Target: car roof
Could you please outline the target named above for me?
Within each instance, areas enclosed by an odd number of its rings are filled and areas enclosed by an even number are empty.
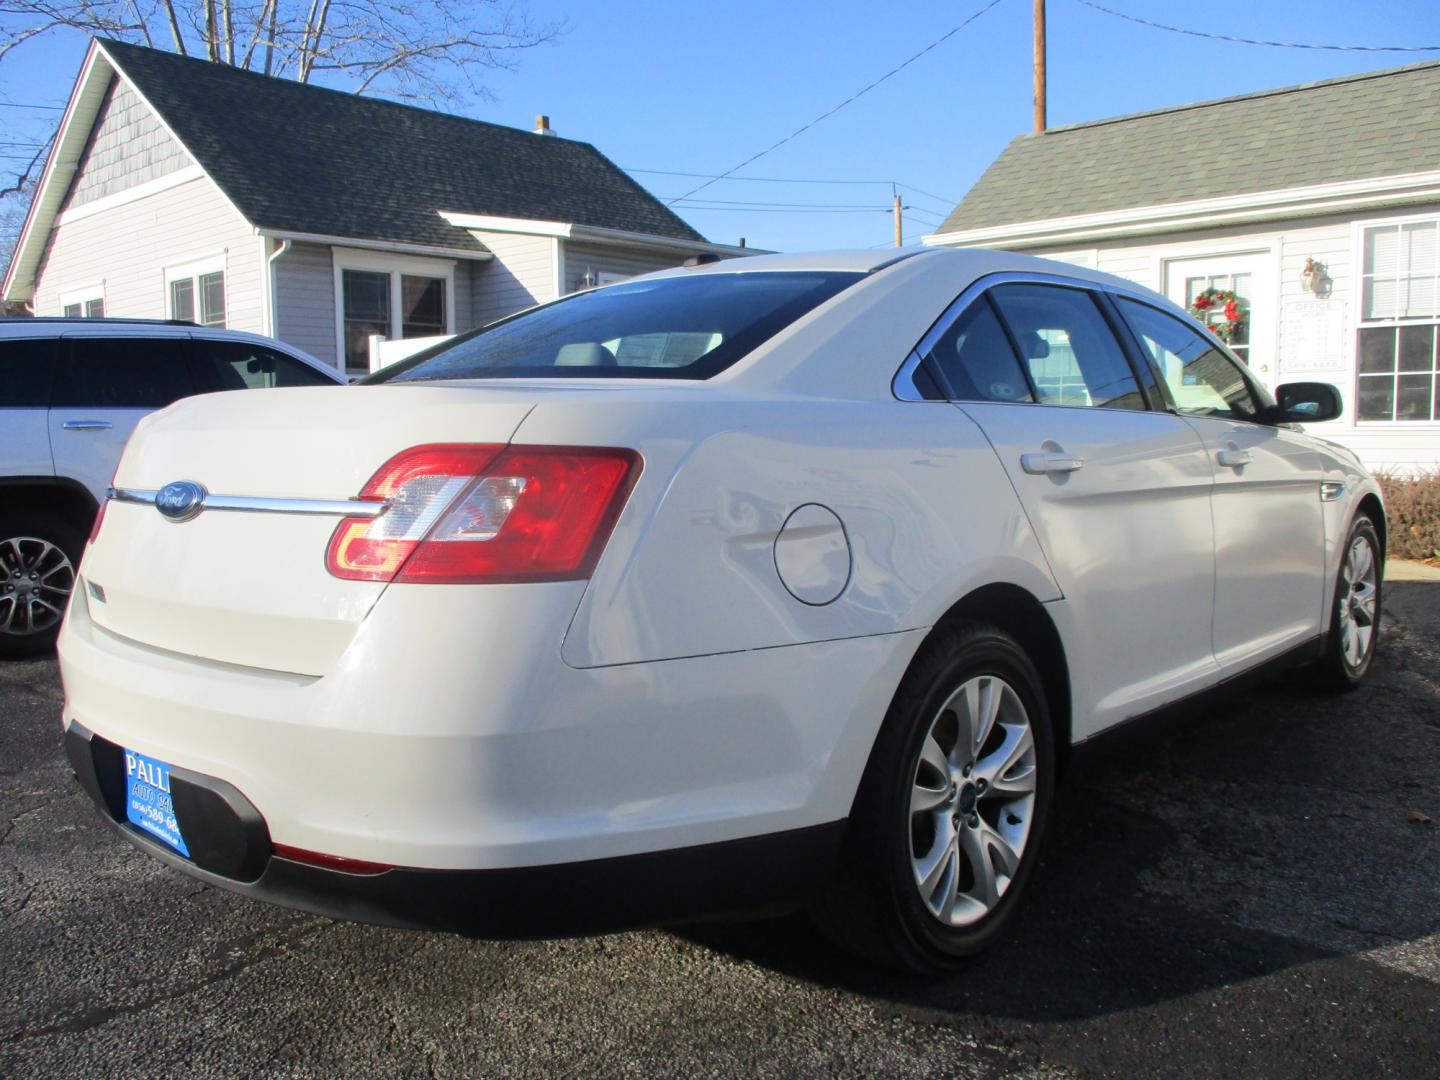
[[[0,317],[0,340],[26,338],[72,337],[182,338],[242,342],[274,349],[335,377],[337,382],[347,382],[346,377],[333,366],[288,343],[251,332],[204,326],[188,321],[113,317],[95,318],[34,317]]]
[[[809,271],[852,272],[870,275],[902,265],[915,267],[923,263],[931,271],[973,280],[991,273],[1006,272],[1031,272],[1063,275],[1107,288],[1117,288],[1163,300],[1158,294],[1132,281],[1074,264],[1008,251],[979,248],[954,248],[913,245],[908,247],[871,250],[837,250],[803,253],[766,254],[665,269],[630,281],[702,274]]]

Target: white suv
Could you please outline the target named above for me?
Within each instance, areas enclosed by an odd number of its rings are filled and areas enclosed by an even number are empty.
[[[182,397],[222,390],[335,384],[345,380],[313,358],[262,336],[180,323],[116,319],[0,318],[0,576],[0,658],[34,655],[52,646],[74,581],[74,567],[126,441],[141,417]]]
[[[81,782],[126,841],[202,880],[252,896],[350,918],[495,935],[571,932],[808,904],[852,947],[905,967],[935,971],[990,943],[1008,922],[1038,859],[1059,767],[1071,745],[1268,664],[1312,664],[1314,682],[1345,689],[1363,677],[1376,647],[1385,520],[1377,486],[1352,454],[1300,429],[1339,410],[1334,387],[1291,383],[1273,401],[1217,339],[1163,297],[1113,277],[1009,253],[938,251],[759,257],[671,271],[568,297],[440,345],[350,387],[192,398],[143,421],[123,456],[59,643],[67,752]]]

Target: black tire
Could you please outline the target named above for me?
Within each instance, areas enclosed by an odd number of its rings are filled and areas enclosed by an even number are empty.
[[[858,791],[837,877],[811,912],[822,930],[841,946],[883,965],[915,973],[938,974],[954,970],[963,959],[989,947],[1007,930],[1039,858],[1053,799],[1056,759],[1052,726],[1039,674],[1019,643],[996,627],[983,624],[961,624],[939,631],[924,645],[904,677],[881,728]],[[997,900],[976,922],[952,926],[927,906],[912,853],[918,830],[952,812],[949,807],[912,813],[911,796],[920,777],[939,773],[919,760],[923,745],[948,712],[944,708],[960,688],[987,676],[1012,689],[1029,722],[1033,744],[1034,798],[1028,809],[1028,832],[1015,869]],[[1004,798],[969,803],[978,814],[963,809],[965,793],[953,794],[964,779],[954,779],[950,788],[958,816],[952,818],[957,844],[965,838],[962,829],[993,804],[997,812]],[[919,845],[937,852],[941,826]],[[958,735],[948,760],[964,755]],[[966,857],[956,855],[955,875],[962,875]],[[985,762],[987,741],[973,757]],[[997,722],[992,732],[1007,738]],[[970,869],[972,887],[981,888]]]
[[[1323,656],[1312,668],[1316,682],[1322,689],[1336,693],[1348,692],[1356,688],[1369,670],[1378,644],[1382,610],[1384,553],[1375,525],[1369,517],[1360,514],[1352,523],[1341,556]],[[1351,565],[1351,553],[1357,543],[1368,544],[1374,568],[1373,599],[1357,606],[1358,595],[1348,575]],[[1364,621],[1366,608],[1371,614],[1368,638],[1357,659],[1347,655],[1347,621],[1345,616],[1347,605],[1353,613],[1356,624]]]
[[[46,605],[57,606],[62,614],[76,580],[76,573],[86,540],[86,528],[59,515],[36,510],[0,514],[0,659],[24,659],[52,651],[62,622]],[[40,600],[30,617],[26,618],[32,595]]]

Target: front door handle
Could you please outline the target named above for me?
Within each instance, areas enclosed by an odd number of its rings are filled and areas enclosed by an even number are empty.
[[[1074,472],[1084,467],[1084,459],[1068,453],[1047,451],[1022,454],[1020,459],[1022,470],[1028,474],[1037,475]]]
[[[1252,463],[1252,455],[1249,450],[1231,447],[1219,450],[1217,454],[1217,460],[1220,466],[1230,468],[1237,468]]]
[[[63,422],[63,429],[69,431],[91,431],[110,430],[113,426],[112,422],[101,420],[68,420]]]

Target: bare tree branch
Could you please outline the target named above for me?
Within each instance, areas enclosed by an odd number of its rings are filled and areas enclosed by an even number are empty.
[[[32,172],[45,155],[53,140],[53,135],[51,140],[47,140],[37,151],[24,170],[13,185],[0,191],[0,198],[23,191],[30,182]]]
[[[176,12],[172,0],[163,0],[163,5],[167,16],[168,24],[176,50],[180,55],[188,55],[184,39],[181,32]]]

